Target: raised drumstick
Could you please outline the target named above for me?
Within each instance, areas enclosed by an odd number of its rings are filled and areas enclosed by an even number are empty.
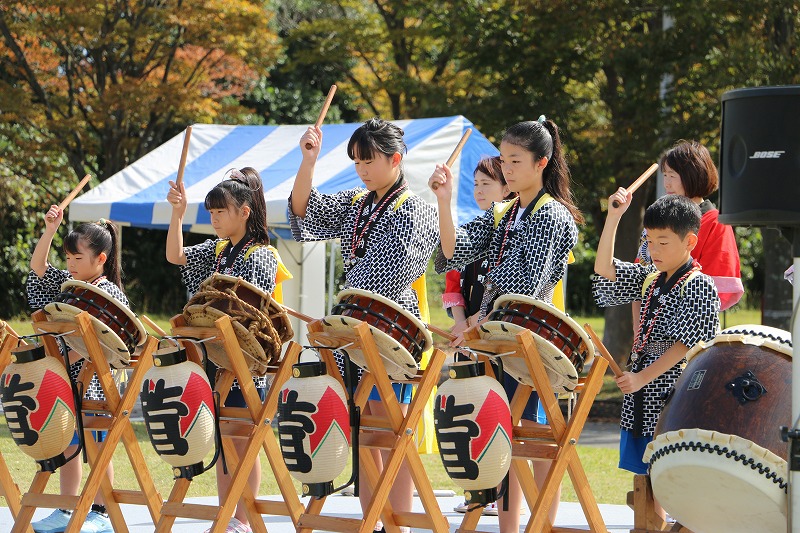
[[[337,87],[334,83],[331,87],[315,124],[315,127],[320,127],[323,123],[328,110],[336,91]],[[309,143],[306,143],[306,149],[310,150],[313,146]]]
[[[584,323],[584,327],[596,346],[601,356],[608,361],[610,367],[616,378],[622,376],[623,372],[610,353],[588,323]]]
[[[472,131],[471,129],[467,129],[446,162],[446,164],[449,168],[453,164],[463,148]],[[439,188],[439,183],[435,182],[431,185],[434,191]]]
[[[188,125],[186,129],[182,151],[180,160],[179,167],[176,179],[176,188],[180,188],[183,178],[188,152],[192,129],[192,125]]]
[[[59,210],[63,211],[71,202],[83,188],[88,182],[91,178],[91,174],[87,174],[81,181],[70,193],[59,205]],[[50,216],[49,218],[52,220]]]
[[[631,186],[627,188],[627,191],[633,193],[658,169],[658,163],[653,163],[648,169],[635,180]],[[614,208],[619,207],[619,203],[615,200],[611,202]]]
[[[310,323],[316,320],[308,315],[307,315],[297,311],[284,305],[281,305],[287,314],[291,315],[307,323]]]

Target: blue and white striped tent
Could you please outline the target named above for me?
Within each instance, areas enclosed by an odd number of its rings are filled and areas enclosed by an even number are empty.
[[[287,200],[302,157],[298,141],[308,126],[241,126],[197,124],[193,126],[184,177],[189,201],[184,230],[212,234],[209,213],[202,207],[207,191],[222,180],[227,169],[251,166],[258,170],[263,180],[270,226],[284,236],[288,227]],[[170,181],[176,178],[185,134],[181,133],[73,201],[68,214],[71,221],[90,221],[104,218],[134,227],[167,228],[172,210],[166,199]],[[479,214],[472,195],[474,167],[481,158],[498,154],[497,149],[463,116],[448,117],[395,121],[404,130],[408,153],[404,159],[404,169],[412,191],[434,204],[436,199],[426,185],[435,165],[446,161],[467,128],[473,131],[453,167],[456,177],[453,212],[459,224],[465,222]],[[314,185],[325,193],[361,186],[361,182],[346,152],[347,141],[360,123],[323,125],[323,149],[315,170]]]

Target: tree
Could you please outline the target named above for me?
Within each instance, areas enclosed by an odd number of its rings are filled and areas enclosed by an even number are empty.
[[[212,122],[223,113],[245,112],[235,101],[251,87],[261,70],[271,63],[279,46],[267,28],[269,17],[261,2],[244,0],[194,2],[149,0],[135,3],[120,0],[104,4],[73,1],[34,0],[23,2],[4,3],[0,9],[0,87],[3,121],[15,120],[42,133],[42,142],[54,153],[64,154],[76,177],[89,172],[105,178],[157,146],[189,122]]]
[[[463,41],[458,21],[460,2],[429,2],[425,0],[375,0],[368,2],[353,0],[308,2],[308,9],[316,13],[302,21],[288,35],[288,44],[302,42],[305,46],[296,48],[294,60],[303,65],[325,65],[335,72],[344,93],[349,95],[362,116],[377,115],[390,119],[433,116],[449,111],[455,97],[467,90],[471,81],[469,73],[458,68],[459,58],[467,51],[461,45]]]

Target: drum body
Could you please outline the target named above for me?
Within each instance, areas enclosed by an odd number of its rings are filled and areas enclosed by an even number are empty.
[[[77,280],[68,280],[62,284],[60,293],[53,302],[45,306],[44,311],[55,321],[73,321],[80,312],[86,311],[89,315],[102,349],[110,366],[119,369],[130,365],[137,347],[145,342],[147,335],[143,325],[138,318],[128,307],[105,291],[92,284]],[[88,355],[85,343],[80,336],[66,336],[65,340],[69,347],[85,357]]]
[[[487,321],[479,326],[478,332],[482,339],[487,340],[516,341],[516,334],[526,328],[531,331],[551,383],[555,392],[568,392],[574,390],[578,382],[578,377],[586,363],[594,358],[594,346],[585,331],[571,318],[556,308],[544,302],[520,294],[506,294],[497,299]],[[503,357],[503,369],[520,383],[534,387],[533,381],[524,358],[515,357]]]
[[[281,360],[283,344],[293,337],[294,333],[286,311],[267,294],[254,285],[239,278],[216,273],[203,282],[197,292],[184,307],[183,314],[188,325],[198,327],[214,327],[214,322],[221,317],[227,315],[231,318],[233,328],[249,369],[253,375],[264,376],[267,372],[268,366],[276,364]],[[207,343],[208,356],[218,367],[233,370],[222,343]]]
[[[416,376],[419,362],[424,352],[432,346],[432,338],[426,326],[413,315],[394,302],[373,292],[357,289],[346,289],[338,294],[330,315],[323,319],[323,329],[334,333],[344,331],[350,332],[352,328],[363,322],[369,325],[389,378],[395,381],[409,380]],[[346,348],[339,349],[348,355],[354,363],[366,370],[370,370],[360,347]]]
[[[788,332],[762,326],[748,325],[724,331],[709,343],[700,343],[687,353],[688,362],[661,414],[655,432],[655,438],[648,448],[643,460],[650,463],[650,472],[654,495],[664,508],[683,525],[695,532],[716,531],[786,531],[787,444],[781,441],[780,426],[790,426],[791,410],[791,345]]]

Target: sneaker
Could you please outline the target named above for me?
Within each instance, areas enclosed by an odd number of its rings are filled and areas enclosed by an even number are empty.
[[[80,530],[80,533],[114,533],[114,529],[108,516],[99,512],[92,510],[88,514],[84,523]]]
[[[65,531],[71,517],[71,513],[60,509],[55,509],[50,515],[45,518],[35,522],[31,523],[31,526],[36,533],[61,533]]]
[[[247,525],[243,524],[241,521],[234,517],[232,517],[229,522],[225,530],[225,533],[252,533],[252,529]],[[205,533],[211,533],[211,527],[204,532]]]
[[[469,505],[467,501],[465,501],[460,504],[455,507],[454,506],[454,511],[457,512],[461,513],[465,513],[469,510]]]
[[[492,502],[483,508],[482,515],[493,516],[498,516],[498,511],[497,502]],[[461,513],[466,513],[469,509],[471,505],[465,501],[454,508],[454,511]]]

